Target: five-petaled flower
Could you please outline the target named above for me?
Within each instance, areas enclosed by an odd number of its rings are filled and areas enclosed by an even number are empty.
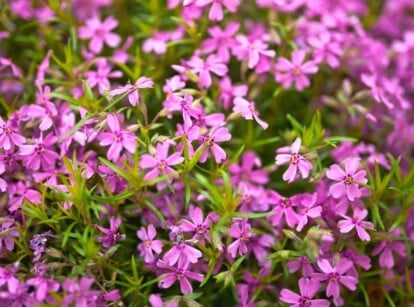
[[[161,175],[166,175],[170,174],[174,177],[177,177],[177,172],[170,167],[182,163],[184,159],[181,152],[176,152],[170,155],[168,153],[170,146],[170,142],[164,142],[162,143],[157,143],[156,148],[156,155],[144,154],[141,156],[140,167],[144,169],[153,168],[145,175],[144,180],[150,180],[156,178]],[[171,182],[173,178],[168,178],[168,181]]]
[[[144,257],[144,261],[148,263],[148,262],[152,262],[155,260],[154,251],[156,254],[160,254],[162,250],[163,244],[161,240],[154,240],[157,233],[155,227],[151,224],[149,224],[146,231],[145,227],[141,227],[137,232],[137,237],[144,242],[138,244],[137,248],[139,251],[141,256]]]
[[[139,94],[137,90],[140,89],[149,88],[153,88],[153,81],[149,78],[145,77],[141,77],[133,84],[128,84],[116,89],[110,91],[108,95],[113,96],[120,95],[126,93],[128,94],[128,99],[130,103],[132,106],[136,106],[139,102]]]
[[[259,113],[253,101],[250,101],[250,102],[245,99],[240,97],[235,97],[234,102],[233,112],[238,113],[240,113],[242,117],[248,120],[252,120],[253,118],[265,131],[268,127],[268,124],[259,118]]]
[[[368,233],[365,229],[374,229],[374,225],[370,222],[364,221],[362,220],[368,215],[368,211],[365,209],[361,210],[357,208],[354,209],[353,217],[345,216],[341,216],[346,220],[341,220],[338,222],[338,226],[341,233],[346,233],[350,232],[354,228],[355,228],[360,239],[364,241],[369,241],[370,237]]]
[[[117,115],[113,114],[107,114],[107,124],[111,132],[105,132],[100,135],[100,146],[110,146],[107,155],[108,160],[117,161],[119,160],[121,149],[124,148],[131,154],[135,152],[137,145],[136,137],[132,131],[121,130],[119,121]]]
[[[312,307],[310,306],[326,307],[330,306],[330,302],[325,299],[313,299],[313,298],[320,288],[320,284],[316,281],[308,278],[301,278],[298,283],[299,285],[300,295],[295,293],[288,289],[283,289],[281,290],[279,299],[283,302],[291,304],[291,306],[300,307]]]
[[[326,173],[327,177],[332,180],[339,181],[339,182],[332,185],[329,189],[329,193],[335,198],[339,198],[345,193],[350,201],[354,201],[356,198],[360,198],[362,194],[361,189],[357,186],[360,184],[365,184],[369,181],[365,178],[366,174],[366,170],[357,170],[361,161],[357,158],[350,157],[345,160],[345,172],[338,164],[331,165],[330,169]]]
[[[307,178],[312,170],[312,165],[309,161],[299,154],[299,152],[301,145],[301,139],[298,137],[290,147],[284,147],[277,150],[277,156],[275,157],[276,165],[281,165],[289,163],[288,169],[284,172],[283,176],[283,180],[289,182],[293,182],[297,177],[298,168],[302,178]]]

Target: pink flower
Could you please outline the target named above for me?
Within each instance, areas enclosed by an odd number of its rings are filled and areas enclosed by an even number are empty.
[[[309,195],[305,195],[304,199],[301,200],[300,205],[297,210],[298,222],[298,224],[296,229],[299,233],[308,222],[308,217],[313,218],[321,217],[322,207],[320,204],[317,204],[317,195],[316,193],[311,196]]]
[[[20,148],[19,155],[22,157],[23,163],[25,166],[35,171],[39,170],[42,167],[44,171],[50,169],[54,167],[55,163],[59,158],[59,156],[54,150],[49,149],[57,142],[57,137],[50,133],[43,139],[42,134],[39,139],[34,140],[36,144],[31,144],[21,145]]]
[[[205,61],[201,59],[201,58],[197,56],[193,56],[187,63],[191,69],[193,73],[197,74],[199,78],[198,82],[201,88],[209,88],[212,84],[212,80],[211,73],[215,74],[222,77],[226,75],[228,71],[227,67],[220,58],[214,55],[209,55]]]
[[[292,62],[284,58],[279,58],[275,66],[276,70],[275,77],[276,81],[281,83],[284,88],[288,88],[294,83],[297,90],[301,91],[310,85],[310,82],[306,75],[315,74],[318,70],[318,68],[313,61],[304,62],[306,54],[306,51],[302,50],[295,50],[292,54]]]
[[[120,36],[111,32],[118,24],[117,20],[111,16],[109,16],[102,22],[98,17],[94,17],[86,21],[86,25],[79,28],[78,33],[80,39],[91,39],[89,45],[89,49],[96,54],[100,53],[103,47],[104,43],[112,48],[116,47],[120,44],[121,40]]]
[[[369,241],[371,236],[367,233],[365,229],[373,229],[374,225],[370,222],[364,221],[362,220],[367,216],[368,212],[366,209],[361,210],[355,207],[352,218],[347,216],[341,216],[346,219],[338,222],[338,226],[341,233],[346,233],[350,232],[354,228],[355,228],[359,237],[363,241]]]
[[[245,85],[233,85],[230,78],[226,76],[219,82],[219,86],[221,90],[220,92],[220,96],[218,98],[218,103],[220,103],[225,109],[229,109],[231,105],[231,101],[236,97],[242,97],[246,96],[248,91],[248,87]]]
[[[211,3],[212,3],[208,16],[210,20],[217,21],[221,21],[223,18],[223,14],[222,5],[224,5],[229,11],[233,13],[236,12],[237,8],[240,4],[240,0],[196,0],[195,4],[200,7],[203,7]]]
[[[336,183],[329,188],[329,193],[335,198],[340,198],[344,194],[346,194],[349,200],[354,202],[355,198],[360,198],[362,194],[360,189],[358,187],[359,184],[365,184],[369,181],[365,177],[367,172],[364,170],[357,171],[360,163],[358,158],[351,158],[346,159],[344,163],[345,165],[345,171],[337,164],[332,165],[326,173],[326,175],[329,179],[338,181],[340,182]]]
[[[271,221],[272,225],[276,226],[280,226],[282,217],[284,216],[287,224],[292,229],[298,222],[298,215],[292,207],[297,206],[297,196],[293,196],[290,198],[285,198],[281,196],[281,195],[274,191],[270,191],[268,197],[268,202],[275,205],[273,209],[274,214],[268,217],[268,220]]]
[[[307,278],[301,278],[298,283],[299,285],[300,295],[299,295],[288,289],[283,289],[281,290],[279,299],[283,302],[288,303],[295,307],[315,306],[320,307],[330,307],[330,303],[329,300],[323,299],[312,299],[320,288],[320,284],[314,280]]]
[[[184,232],[195,232],[193,239],[198,240],[206,238],[210,242],[210,234],[209,229],[214,218],[215,213],[213,212],[208,215],[203,222],[203,213],[201,209],[192,205],[191,205],[188,212],[189,218],[190,216],[191,221],[186,219],[182,219],[180,223],[180,229]]]
[[[139,101],[139,95],[137,90],[139,89],[148,88],[153,88],[153,81],[149,78],[145,77],[141,77],[134,83],[136,84],[128,84],[117,89],[113,90],[112,89],[109,93],[110,96],[122,95],[120,94],[128,93],[128,99],[130,103],[132,106],[136,106]]]
[[[275,159],[276,161],[276,165],[281,165],[289,163],[288,169],[284,172],[283,176],[283,180],[289,182],[293,182],[297,177],[297,170],[299,169],[302,178],[307,178],[312,170],[312,164],[301,155],[300,156],[299,152],[301,145],[301,141],[298,137],[290,147],[281,148],[277,150],[278,154]],[[289,151],[291,153],[285,153]]]
[[[388,241],[384,240],[379,243],[374,249],[372,253],[373,257],[381,254],[379,258],[379,264],[381,268],[393,268],[395,264],[394,253],[398,255],[403,258],[407,257],[406,245],[402,242],[396,241],[399,239],[392,237],[398,237],[402,235],[398,228],[392,232],[390,236],[390,240]]]
[[[63,290],[65,291],[65,295],[62,302],[61,301],[62,306],[67,307],[71,305],[74,301],[75,306],[80,306],[85,307],[92,303],[96,301],[97,297],[98,297],[99,291],[94,290],[90,290],[90,288],[94,282],[94,278],[82,277],[79,282],[72,279],[68,278],[63,282]]]
[[[158,260],[157,265],[160,269],[165,269],[171,272],[165,273],[161,275],[161,279],[158,283],[159,287],[164,289],[169,288],[178,280],[180,285],[180,291],[184,294],[192,293],[193,290],[189,279],[193,279],[200,282],[204,279],[203,275],[198,273],[192,272],[188,270],[189,262],[179,262],[177,268],[173,267],[167,263],[161,260]]]
[[[231,139],[231,135],[226,127],[220,127],[218,128],[213,128],[208,134],[201,137],[201,141],[202,145],[207,147],[201,156],[199,162],[204,163],[207,159],[210,151],[213,155],[216,163],[222,163],[226,158],[226,152],[219,146],[215,143],[227,141]]]
[[[144,262],[152,262],[155,260],[154,253],[160,254],[162,250],[163,244],[161,240],[154,240],[157,233],[155,227],[151,224],[149,224],[147,230],[143,227],[137,231],[137,236],[143,243],[138,244],[137,248],[139,251],[141,256],[144,257]]]
[[[230,50],[234,45],[234,41],[233,37],[240,27],[239,23],[234,22],[230,22],[224,30],[217,26],[212,27],[207,30],[211,37],[212,38],[206,39],[202,43],[203,49],[203,53],[210,53],[216,51],[217,56],[226,64],[230,59]]]
[[[178,262],[178,267],[183,263],[196,263],[200,260],[197,260],[202,257],[202,253],[197,249],[191,246],[184,241],[180,233],[177,237],[177,241],[173,247],[168,251],[165,254],[163,258],[164,261],[168,262],[168,264],[172,266]]]
[[[176,171],[170,167],[182,163],[184,159],[181,152],[176,152],[170,155],[168,155],[170,144],[168,141],[163,143],[157,143],[156,148],[156,155],[154,156],[148,154],[144,154],[141,156],[140,167],[144,169],[153,168],[145,175],[144,180],[150,180],[158,177],[162,175],[174,174],[175,178],[177,175]],[[173,178],[169,178],[168,181],[171,182]]]
[[[97,237],[97,241],[101,243],[104,249],[108,249],[114,246],[119,241],[124,239],[126,235],[123,235],[118,232],[118,228],[119,228],[121,223],[121,219],[113,216],[110,219],[110,225],[109,229],[98,225],[96,226],[100,231],[104,233],[104,236]]]
[[[276,53],[274,50],[268,50],[268,44],[262,40],[257,38],[255,39],[250,39],[244,35],[237,35],[236,40],[238,44],[233,48],[233,53],[238,60],[243,60],[247,58],[247,62],[248,68],[252,69],[258,66],[262,66],[263,62],[267,58],[271,58],[275,57]],[[266,71],[266,69],[263,70]]]
[[[111,71],[112,69],[111,65],[107,61],[106,59],[101,58],[96,63],[97,67],[97,71],[93,71],[91,70],[87,71],[85,75],[86,75],[87,81],[90,87],[93,88],[96,86],[98,86],[99,93],[102,94],[107,90],[109,90],[111,86],[109,78],[117,78],[122,77],[122,71]]]
[[[231,184],[243,186],[251,187],[253,191],[255,186],[260,186],[265,184],[269,181],[269,177],[267,173],[264,169],[261,169],[262,165],[260,160],[255,153],[251,151],[246,151],[243,155],[241,159],[241,165],[236,164],[232,164],[229,169],[231,176]],[[256,166],[259,169],[255,169]]]
[[[237,239],[229,245],[227,249],[232,258],[235,258],[237,253],[241,256],[248,252],[248,248],[247,244],[248,244],[252,235],[250,232],[250,225],[247,221],[247,219],[237,219],[232,225],[228,231],[228,236],[232,237]]]
[[[101,134],[100,139],[100,146],[106,146],[111,145],[107,153],[107,159],[114,161],[118,161],[122,147],[132,154],[136,151],[137,144],[136,137],[134,133],[129,131],[121,130],[118,118],[115,114],[107,114],[107,124],[111,132],[106,132]]]
[[[24,144],[26,140],[23,136],[16,132],[17,130],[9,122],[5,122],[0,116],[0,148],[2,148],[7,151],[10,149],[12,149],[15,145],[19,146]]]
[[[324,259],[318,260],[317,263],[320,269],[324,273],[314,273],[311,278],[320,281],[328,281],[326,292],[326,296],[328,297],[332,296],[336,299],[340,297],[340,284],[352,291],[356,291],[356,285],[358,284],[358,280],[353,276],[345,275],[352,266],[352,262],[346,259],[342,258],[338,261],[337,266],[331,266],[328,260]]]
[[[239,97],[234,98],[234,103],[233,112],[237,113],[241,113],[242,117],[248,120],[250,120],[254,119],[263,129],[267,129],[268,128],[268,124],[259,118],[259,113],[257,110],[253,101],[248,101],[243,98]]]

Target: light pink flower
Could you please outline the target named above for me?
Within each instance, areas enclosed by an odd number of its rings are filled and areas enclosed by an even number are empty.
[[[182,262],[178,264],[177,268],[173,267],[167,263],[159,259],[156,266],[169,272],[161,275],[162,277],[158,284],[159,287],[164,289],[169,288],[178,280],[180,285],[180,289],[183,294],[193,293],[193,291],[189,278],[200,282],[204,279],[204,275],[190,271],[188,270],[189,262]]]
[[[296,229],[299,233],[308,222],[308,217],[313,218],[321,217],[322,207],[320,204],[317,204],[317,195],[316,193],[312,195],[305,195],[304,198],[300,201],[300,205],[297,210],[298,224]]]
[[[289,163],[288,169],[284,172],[283,176],[283,180],[288,182],[292,182],[297,178],[297,174],[298,168],[302,177],[303,178],[307,178],[312,170],[312,164],[301,155],[300,156],[299,152],[301,145],[301,139],[297,138],[291,146],[278,149],[277,151],[279,154],[275,157],[276,165],[281,165]]]
[[[13,127],[10,122],[6,122],[0,117],[0,148],[2,148],[7,151],[13,148],[15,144],[16,145],[19,146],[24,144],[26,140],[23,136],[18,133],[16,128]]]
[[[306,51],[302,50],[295,50],[292,54],[292,60],[290,61],[284,58],[279,58],[275,66],[276,70],[275,77],[276,81],[281,83],[284,88],[288,88],[294,83],[297,90],[301,91],[310,85],[310,82],[307,75],[311,74],[315,74],[318,70],[318,68],[313,61],[304,62],[306,55]]]
[[[111,16],[109,16],[102,22],[98,17],[94,17],[86,21],[86,25],[79,28],[78,33],[80,39],[91,39],[89,45],[89,49],[96,54],[100,53],[103,48],[104,43],[109,46],[113,48],[117,47],[121,41],[120,35],[110,32],[119,25],[117,20]]]
[[[202,154],[199,161],[203,163],[207,160],[210,151],[213,155],[216,163],[222,163],[226,158],[226,152],[219,146],[216,143],[227,141],[231,139],[231,135],[226,127],[220,127],[218,128],[214,128],[206,135],[202,136],[200,142],[202,143],[201,146],[205,146],[207,147]]]
[[[339,198],[345,193],[350,201],[354,201],[356,198],[360,198],[362,194],[358,186],[360,184],[366,184],[368,181],[365,176],[367,171],[363,170],[358,171],[358,169],[360,162],[359,158],[354,158],[350,157],[345,160],[345,171],[337,164],[332,165],[326,173],[327,177],[332,180],[339,181],[339,182],[332,185],[329,189],[329,193],[335,198]]]
[[[191,246],[185,241],[182,239],[181,235],[177,235],[177,241],[173,247],[168,251],[165,254],[163,258],[164,261],[168,262],[169,265],[173,265],[178,262],[179,267],[183,263],[197,263],[202,256],[202,253],[197,249]]]
[[[156,144],[156,155],[154,156],[148,154],[144,154],[141,156],[140,167],[144,169],[153,168],[145,175],[144,180],[150,180],[158,177],[161,175],[166,175],[172,173],[175,177],[178,175],[175,170],[170,167],[182,163],[184,159],[181,152],[176,152],[168,156],[168,154],[170,143],[166,142]],[[173,178],[169,178],[169,182],[171,182]]]
[[[368,212],[366,209],[361,210],[355,207],[352,219],[350,216],[341,216],[346,219],[338,221],[338,226],[341,233],[346,233],[350,232],[354,228],[355,228],[359,237],[363,241],[369,241],[370,237],[365,229],[374,229],[374,225],[370,222],[364,221],[362,220],[367,216]]]
[[[99,94],[104,94],[105,90],[109,90],[111,86],[109,78],[117,78],[122,77],[122,71],[112,71],[112,66],[108,63],[106,59],[101,58],[96,63],[97,67],[97,71],[90,70],[85,73],[87,81],[90,87],[93,88],[98,85]]]
[[[335,299],[340,298],[340,284],[352,291],[356,290],[356,285],[358,284],[358,280],[353,276],[345,275],[349,270],[352,267],[353,263],[345,258],[341,258],[336,265],[337,266],[332,266],[327,259],[321,259],[317,261],[318,266],[323,273],[314,273],[311,278],[320,281],[329,281],[326,290],[326,296],[328,297],[333,296]]]
[[[263,129],[267,129],[268,128],[268,124],[259,118],[259,113],[257,110],[253,101],[250,101],[250,102],[245,99],[240,97],[235,97],[234,102],[233,112],[241,114],[244,119],[250,120],[254,119]]]
[[[229,245],[227,249],[232,258],[235,258],[237,253],[241,256],[248,252],[248,248],[247,244],[248,244],[252,235],[250,231],[250,225],[246,219],[237,219],[232,225],[228,231],[228,236],[232,237],[237,239]]]
[[[139,251],[141,256],[144,257],[144,262],[152,262],[155,260],[154,253],[160,254],[162,250],[163,244],[161,240],[154,240],[157,233],[155,227],[151,224],[149,224],[147,230],[143,227],[137,231],[137,236],[143,243],[138,244],[137,248]]]
[[[122,148],[124,148],[132,154],[136,151],[137,144],[136,137],[134,133],[129,131],[121,130],[118,118],[115,114],[107,114],[107,124],[111,132],[105,132],[101,134],[100,139],[100,146],[110,146],[107,155],[108,160],[116,161],[119,159]]]
[[[203,48],[202,51],[204,53],[210,53],[216,51],[217,56],[225,63],[228,63],[230,59],[230,51],[233,47],[235,43],[233,37],[240,27],[239,23],[235,22],[230,22],[224,30],[217,26],[212,27],[208,29],[208,33],[210,34],[211,38],[205,39],[202,43]]]
[[[320,288],[320,284],[316,281],[308,278],[301,278],[298,283],[299,287],[300,295],[295,293],[288,289],[282,289],[280,293],[279,299],[283,302],[291,304],[290,306],[299,307],[307,307],[305,306],[313,307],[311,306],[318,307],[329,307],[330,305],[329,300],[323,299],[312,299]]]
[[[57,141],[57,137],[50,133],[43,140],[43,136],[35,140],[35,144],[28,144],[20,146],[19,154],[21,157],[25,166],[35,171],[39,170],[42,167],[44,171],[54,167],[55,163],[59,158],[59,156],[54,150],[50,149]]]
[[[205,61],[201,59],[201,58],[197,56],[193,56],[187,63],[191,69],[193,73],[197,74],[199,78],[198,82],[201,88],[209,88],[212,84],[212,78],[211,73],[215,74],[222,77],[226,75],[228,71],[227,66],[223,63],[221,59],[215,55],[209,55]]]

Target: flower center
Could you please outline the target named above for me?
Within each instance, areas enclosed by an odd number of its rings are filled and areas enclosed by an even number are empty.
[[[39,154],[45,152],[45,146],[42,144],[38,144],[36,148],[36,152]]]
[[[293,74],[296,76],[302,75],[301,74],[301,69],[297,67],[296,66],[293,70]]]
[[[294,164],[295,166],[299,161],[300,159],[298,154],[292,154],[291,156],[290,163]]]
[[[5,131],[6,134],[11,134],[13,132],[11,128],[7,126],[5,126],[4,130],[5,128]]]
[[[167,165],[165,161],[163,159],[161,162],[160,160],[158,167],[160,170],[164,170],[165,169]]]
[[[339,280],[340,276],[336,273],[330,273],[329,276],[330,280],[335,282]]]
[[[150,248],[151,246],[151,241],[150,240],[146,240],[144,243],[145,247]]]
[[[197,231],[199,234],[203,234],[205,231],[204,225],[200,225],[202,224],[198,225],[197,226]]]
[[[353,183],[354,181],[352,177],[348,175],[346,175],[344,179],[345,184],[346,184],[348,185]]]
[[[240,238],[242,242],[246,243],[250,240],[249,239],[244,233],[240,236],[242,237]]]

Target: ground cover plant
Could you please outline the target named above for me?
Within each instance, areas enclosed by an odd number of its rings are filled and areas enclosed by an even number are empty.
[[[414,302],[414,269],[412,258],[414,235],[414,109],[414,1],[408,0],[50,0],[11,0],[0,2],[0,306],[299,306],[408,306]]]

